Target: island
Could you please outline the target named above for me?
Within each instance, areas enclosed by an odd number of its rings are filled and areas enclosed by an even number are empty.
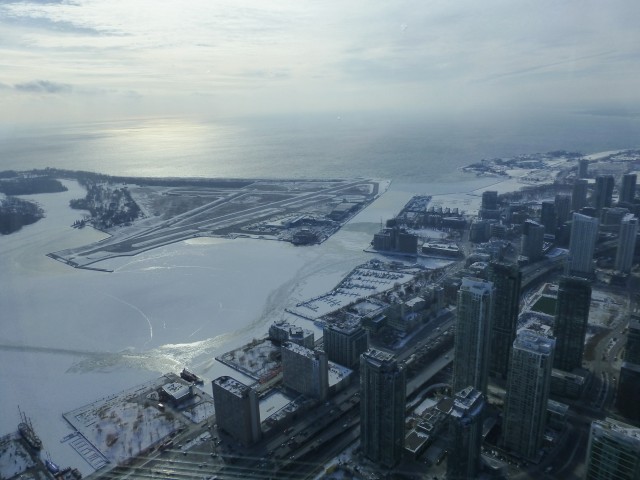
[[[37,203],[16,197],[20,195],[30,195],[44,193],[54,193],[68,190],[60,181],[46,174],[40,174],[8,170],[0,173],[0,235],[10,234],[19,230],[24,226],[32,224],[44,217],[44,212]]]
[[[390,181],[371,179],[318,179],[290,180],[260,179],[148,178],[116,177],[96,173],[48,168],[26,172],[13,172],[18,176],[25,177],[74,179],[88,190],[85,198],[71,200],[71,207],[85,212],[72,226],[81,227],[88,225],[108,233],[110,237],[94,244],[50,253],[49,257],[77,268],[89,268],[94,263],[120,256],[131,256],[161,246],[196,237],[242,237],[290,242],[295,245],[309,245],[322,243],[360,211],[387,190]]]

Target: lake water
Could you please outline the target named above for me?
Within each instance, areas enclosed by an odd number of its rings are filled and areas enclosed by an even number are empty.
[[[640,119],[633,117],[619,117],[578,114],[551,114],[545,115],[448,118],[403,117],[370,114],[339,117],[270,118],[249,120],[207,122],[172,118],[158,118],[42,127],[0,126],[0,169],[22,169],[54,167],[129,176],[256,177],[328,178],[361,176],[393,179],[397,183],[413,183],[456,180],[451,174],[459,167],[480,159],[550,151],[559,149],[589,152],[638,147],[640,143]]]

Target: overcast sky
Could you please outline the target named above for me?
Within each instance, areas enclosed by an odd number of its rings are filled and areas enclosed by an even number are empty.
[[[222,117],[253,114],[324,112],[340,114],[368,109],[462,114],[469,111],[517,110],[522,108],[603,109],[637,112],[640,101],[640,1],[592,0],[383,0],[128,0],[0,1],[0,122],[31,122],[64,118],[70,120],[162,115]]]

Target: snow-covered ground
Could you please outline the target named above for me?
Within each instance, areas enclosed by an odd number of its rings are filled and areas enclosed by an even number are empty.
[[[6,479],[11,478],[36,465],[30,454],[22,443],[15,440],[18,438],[16,434],[9,434],[0,437],[0,479]]]
[[[354,269],[347,278],[336,288],[327,293],[300,303],[293,308],[288,309],[288,311],[304,318],[315,320],[337,310],[341,309],[362,299],[392,289],[396,285],[401,285],[412,280],[419,271],[418,269],[409,269],[401,271],[394,271],[371,268],[367,264]]]
[[[260,401],[259,410],[260,408],[260,418],[264,420],[271,416],[293,400],[293,399],[286,396],[282,393],[278,391],[274,391],[266,397]]]

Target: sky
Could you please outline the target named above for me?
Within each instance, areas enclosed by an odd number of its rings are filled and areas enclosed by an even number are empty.
[[[319,0],[55,0],[25,1],[1,0],[0,5],[0,121],[21,123],[170,115],[216,118],[252,115],[323,113],[340,115],[355,111],[425,112],[436,115],[519,110],[524,108],[580,110],[619,115],[637,115],[640,110],[640,27],[640,3],[636,0],[455,0]]]

